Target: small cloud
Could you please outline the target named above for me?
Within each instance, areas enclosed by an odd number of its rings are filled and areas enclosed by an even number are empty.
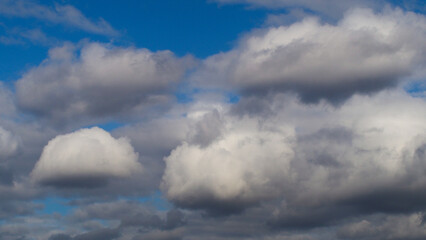
[[[125,178],[141,171],[142,167],[138,162],[138,154],[134,152],[133,148],[130,143],[126,138],[114,139],[108,132],[96,127],[88,129],[82,129],[72,133],[58,136],[51,140],[44,148],[41,156],[31,174],[32,178],[36,183],[58,187],[97,187],[105,185],[110,178]]]

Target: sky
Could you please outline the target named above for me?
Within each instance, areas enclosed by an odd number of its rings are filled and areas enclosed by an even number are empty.
[[[424,1],[348,0],[148,0],[138,1],[0,0],[0,240],[190,240],[194,239],[309,240],[426,240],[426,5]]]

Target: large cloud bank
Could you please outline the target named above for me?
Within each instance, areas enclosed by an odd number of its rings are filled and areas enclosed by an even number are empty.
[[[404,93],[396,91],[386,92],[370,97],[356,95],[340,108],[331,107],[324,109],[324,105],[311,106],[300,103],[297,98],[284,95],[277,95],[270,106],[276,114],[251,116],[246,114],[239,116],[231,112],[222,111],[221,116],[223,123],[221,134],[204,146],[186,141],[174,150],[165,160],[167,165],[163,181],[163,188],[170,200],[184,207],[205,209],[213,213],[229,213],[241,210],[253,204],[280,199],[283,203],[282,207],[278,207],[270,223],[276,226],[293,227],[301,225],[316,226],[350,215],[353,211],[366,212],[395,211],[399,212],[412,211],[419,208],[421,203],[412,199],[424,199],[422,192],[426,187],[426,180],[423,175],[426,168],[424,164],[426,137],[426,113],[423,99],[415,99]],[[394,197],[398,195],[401,206],[393,206]]]
[[[403,79],[424,66],[426,49],[424,43],[426,35],[426,18],[421,15],[388,9],[380,13],[375,13],[369,9],[357,9],[349,11],[336,25],[325,24],[314,18],[306,18],[302,21],[288,26],[273,27],[253,32],[242,39],[237,48],[231,51],[213,56],[207,59],[204,64],[204,69],[193,77],[200,81],[213,82],[217,79],[226,79],[225,85],[233,84],[234,88],[248,94],[262,94],[268,92],[293,91],[299,94],[302,100],[306,102],[316,102],[323,98],[335,103],[346,99],[356,92],[363,93],[369,93],[393,86]]]
[[[72,133],[58,136],[53,139],[44,147],[43,152],[40,158],[31,174],[33,181],[47,185],[71,187],[93,187],[104,184],[110,178],[120,178],[129,177],[134,173],[140,172],[142,168],[138,161],[138,154],[134,152],[133,148],[126,138],[115,139],[107,132],[99,128],[95,127],[90,129],[82,129]]]

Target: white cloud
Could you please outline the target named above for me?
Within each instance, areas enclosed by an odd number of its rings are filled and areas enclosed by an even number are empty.
[[[260,115],[244,114],[243,110],[239,109],[239,116],[225,109],[220,112],[220,116],[212,119],[199,117],[202,124],[194,124],[194,126],[212,125],[217,134],[209,133],[205,142],[194,141],[194,136],[204,134],[205,128],[191,128],[186,140],[165,158],[166,166],[162,186],[168,198],[183,207],[207,209],[213,212],[223,212],[227,213],[243,209],[249,205],[272,199],[282,199],[285,207],[277,211],[277,216],[294,216],[286,211],[294,211],[293,207],[309,212],[309,208],[317,206],[328,206],[340,201],[353,201],[356,206],[369,203],[358,199],[371,193],[374,200],[377,196],[370,191],[384,191],[395,188],[413,192],[407,193],[407,197],[426,188],[426,178],[422,175],[426,168],[423,163],[426,140],[426,115],[424,99],[414,98],[401,91],[384,91],[376,95],[370,96],[355,95],[339,108],[334,107],[326,103],[315,105],[307,105],[299,102],[295,96],[279,94],[273,97],[267,106],[273,114]]]
[[[380,13],[375,13],[368,9],[356,9],[347,13],[344,18],[335,25],[325,24],[314,18],[306,18],[302,21],[288,26],[272,27],[255,31],[245,36],[234,50],[228,52],[215,55],[205,60],[204,65],[192,78],[205,84],[218,83],[217,79],[223,79],[222,84],[228,87],[230,82],[237,89],[249,94],[275,91],[296,91],[305,102],[316,102],[321,99],[325,99],[336,102],[346,99],[356,92],[365,93],[374,92],[394,85],[417,70],[423,69],[426,61],[425,57],[426,20],[424,16],[398,10],[387,9]]]
[[[142,166],[138,162],[138,154],[134,152],[133,148],[130,143],[126,138],[115,139],[107,132],[99,128],[95,127],[88,129],[82,129],[72,133],[58,136],[51,140],[44,148],[41,156],[39,160],[36,164],[31,174],[32,179],[36,182],[43,184],[56,186],[83,187],[91,187],[103,184],[110,178],[122,178],[129,177],[133,174],[138,173],[142,170]]]
[[[244,204],[256,203],[261,199],[267,199],[277,195],[280,191],[276,184],[286,178],[289,173],[290,161],[293,157],[293,152],[291,148],[292,131],[284,126],[272,126],[268,124],[261,123],[254,119],[227,119],[223,130],[223,136],[203,142],[185,143],[175,149],[165,160],[167,165],[163,179],[163,188],[170,199],[188,207],[206,207],[202,204],[216,201],[223,202],[225,209],[227,204],[231,204],[237,200],[242,208]],[[205,130],[199,128],[200,134]]]
[[[93,117],[103,117],[132,111],[137,112],[153,105],[166,103],[172,97],[171,90],[175,87],[187,68],[192,64],[191,58],[178,58],[168,51],[152,52],[146,49],[121,48],[95,43],[82,44],[81,50],[78,46],[66,44],[62,47],[51,49],[48,58],[43,63],[27,72],[16,84],[18,103],[23,108],[39,115],[63,122],[72,118]]]
[[[104,20],[100,18],[96,23],[90,20],[77,9],[70,5],[62,5],[56,4],[54,8],[53,8],[30,1],[14,0],[0,0],[0,14],[5,16],[27,18],[36,18],[58,24],[62,24],[81,29],[85,31],[97,34],[112,36],[117,35],[119,33]]]

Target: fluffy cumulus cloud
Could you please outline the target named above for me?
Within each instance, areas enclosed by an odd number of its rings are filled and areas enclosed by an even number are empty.
[[[425,50],[424,40],[426,36],[426,19],[423,15],[397,10],[387,9],[380,13],[376,13],[368,9],[356,9],[347,13],[344,18],[334,25],[321,23],[317,18],[306,18],[302,21],[288,26],[273,27],[256,31],[243,38],[236,49],[229,52],[215,55],[204,61],[204,68],[193,77],[200,81],[210,81],[217,78],[218,74],[235,88],[244,93],[256,94],[274,91],[293,91],[299,94],[303,102],[316,102],[323,98],[333,102],[338,102],[349,97],[356,92],[363,93],[371,93],[394,85],[400,80],[425,66]]]
[[[138,162],[138,154],[134,152],[133,148],[127,138],[115,139],[107,132],[99,128],[95,127],[88,129],[82,129],[72,133],[58,136],[51,140],[44,148],[39,160],[32,171],[31,176],[34,181],[41,184],[62,187],[97,187],[103,185],[111,178],[121,178],[130,177],[133,173],[138,173],[142,171],[142,167]]]
[[[152,52],[146,49],[122,48],[96,43],[82,43],[82,46],[66,44],[62,47],[54,48],[49,51],[49,57],[43,63],[24,74],[22,78],[17,81],[16,87],[18,103],[21,108],[42,116],[49,117],[56,121],[64,122],[68,119],[86,116],[95,117],[103,117],[125,112],[142,110],[146,107],[167,102],[170,97],[170,91],[175,87],[187,68],[193,62],[188,58],[178,58],[168,51]]]
[[[203,140],[198,140],[191,143],[186,142],[177,148],[165,159],[167,165],[163,179],[163,186],[169,198],[182,206],[207,209],[225,211],[241,210],[245,204],[254,204],[261,200],[270,198],[280,192],[279,183],[285,180],[290,174],[289,170],[290,162],[294,154],[291,148],[292,130],[282,126],[275,126],[268,123],[262,123],[252,119],[228,119],[223,125],[223,134],[212,137],[211,133],[207,133],[203,127],[198,128],[197,138],[204,136]],[[197,126],[203,126],[202,122],[206,124],[212,123],[211,116],[206,115]],[[219,204],[221,209],[215,209]]]
[[[207,134],[209,140],[202,145],[190,142],[193,135],[189,135],[187,141],[173,150],[165,160],[166,166],[162,186],[168,198],[183,207],[207,210],[212,213],[228,213],[237,212],[256,204],[279,200],[282,204],[275,207],[268,222],[274,227],[293,228],[313,227],[330,224],[337,220],[361,213],[370,214],[378,212],[409,212],[423,209],[424,192],[426,180],[423,175],[426,138],[426,112],[422,110],[425,100],[412,97],[400,91],[386,91],[374,96],[355,95],[338,109],[327,104],[311,106],[300,103],[295,96],[281,95],[275,96],[270,107],[275,114],[259,115],[253,116],[249,114],[237,115],[231,111],[221,111],[220,118],[223,123],[220,134],[212,138]],[[200,135],[205,130],[199,128]]]

